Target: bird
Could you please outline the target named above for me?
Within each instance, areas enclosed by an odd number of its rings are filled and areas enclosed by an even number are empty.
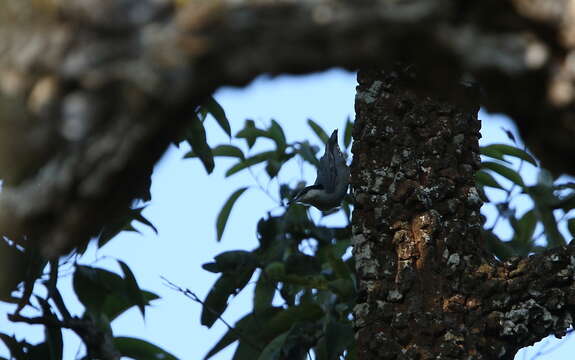
[[[349,184],[350,171],[345,158],[338,145],[338,129],[335,129],[326,144],[324,155],[320,158],[317,170],[317,178],[313,185],[305,187],[300,191],[296,195],[288,204],[299,203],[305,204],[313,206],[322,211],[328,211],[340,206],[342,201],[346,194]]]

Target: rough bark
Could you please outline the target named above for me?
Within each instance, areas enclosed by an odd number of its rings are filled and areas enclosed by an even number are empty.
[[[570,66],[575,34],[572,17],[575,1],[458,1],[454,0],[428,1],[278,1],[216,2],[194,1],[178,11],[168,0],[87,0],[33,1],[7,0],[0,3],[0,175],[4,182],[0,202],[0,229],[15,240],[37,238],[47,256],[59,255],[85,242],[137,196],[145,196],[151,169],[168,145],[182,130],[189,114],[204,97],[220,86],[245,84],[261,73],[304,73],[340,66],[352,69],[360,66],[393,64],[397,59],[407,59],[422,69],[417,87],[447,94],[457,93],[461,74],[473,75],[484,87],[486,108],[503,112],[515,118],[530,147],[544,160],[544,165],[558,172],[575,173],[575,158],[564,156],[573,152],[574,67]]]
[[[550,334],[563,335],[572,322],[572,313],[575,309],[574,292],[575,247],[558,248],[541,255],[500,263],[484,250],[482,239],[482,221],[479,211],[482,204],[475,187],[474,173],[480,165],[478,141],[480,134],[478,91],[473,87],[460,86],[460,96],[455,100],[432,94],[424,96],[414,91],[420,78],[413,66],[397,66],[390,71],[365,70],[359,71],[354,132],[352,179],[356,202],[353,218],[353,240],[359,286],[358,304],[355,310],[359,359],[511,359],[520,348],[532,344]]]

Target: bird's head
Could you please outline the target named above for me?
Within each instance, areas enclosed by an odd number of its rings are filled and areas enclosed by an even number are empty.
[[[305,187],[294,196],[294,198],[287,204],[290,205],[294,203],[301,203],[310,205],[314,205],[320,197],[324,189],[322,185],[317,184]]]

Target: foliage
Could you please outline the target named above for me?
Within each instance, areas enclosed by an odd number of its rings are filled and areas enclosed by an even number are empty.
[[[350,243],[350,226],[331,228],[316,224],[302,206],[282,207],[281,213],[262,218],[257,226],[259,246],[251,251],[240,250],[223,253],[215,257],[214,262],[205,264],[204,269],[221,275],[204,301],[202,324],[209,327],[223,315],[231,297],[243,290],[250,279],[256,278],[252,311],[236,323],[206,355],[206,360],[233,342],[239,342],[234,359],[259,358],[263,359],[304,358],[308,352],[313,351],[317,359],[354,358],[353,330],[350,321],[355,295],[355,283],[353,259],[349,257]],[[493,144],[480,148],[484,159],[482,168],[476,175],[477,187],[482,198],[496,210],[497,215],[484,231],[488,246],[498,258],[503,260],[511,256],[524,256],[544,250],[548,246],[557,246],[565,243],[560,226],[575,203],[572,192],[563,191],[574,187],[571,183],[556,184],[529,153],[515,144]],[[226,177],[263,163],[270,181],[278,175],[284,165],[294,157],[317,167],[318,148],[307,142],[287,143],[279,125],[273,120],[268,128],[258,128],[252,120],[247,120],[235,137],[244,140],[248,149],[252,149],[258,139],[272,139],[276,148],[245,156],[239,147],[233,146],[233,156],[238,162],[227,171]],[[222,210],[217,223],[219,241],[225,225],[233,205],[246,188],[242,188],[232,194]],[[537,184],[528,186],[521,169],[527,164],[542,174]],[[290,199],[297,189],[291,188],[289,184],[279,184],[279,192],[282,203]],[[494,231],[495,227],[506,224],[513,230],[509,239],[501,240]],[[312,120],[307,120],[311,129],[324,144],[328,133]],[[348,120],[343,134],[346,151],[350,147],[352,122]],[[280,315],[304,309],[308,316],[304,318]],[[342,206],[349,223],[350,202],[346,201]],[[575,219],[567,221],[571,232],[575,227]],[[294,328],[301,336],[293,343]],[[232,151],[227,151],[221,156],[230,156]],[[540,229],[539,235],[535,235],[535,229]],[[263,324],[275,326],[261,328]]]
[[[202,325],[211,326],[224,313],[230,298],[243,290],[250,279],[256,277],[252,311],[239,321],[206,355],[206,360],[233,342],[239,342],[233,359],[302,359],[312,350],[316,359],[355,359],[351,312],[355,304],[355,282],[353,258],[349,257],[351,231],[349,226],[330,228],[316,224],[302,206],[282,207],[282,213],[261,218],[258,227],[259,247],[251,251],[230,251],[216,256],[213,262],[203,265],[206,270],[221,274],[204,302]],[[575,206],[574,196],[572,183],[559,184],[543,169],[538,168],[537,161],[526,151],[515,144],[491,144],[480,149],[484,159],[481,170],[476,173],[477,188],[484,201],[495,208],[497,214],[484,231],[488,246],[499,259],[503,260],[511,256],[525,256],[566,243],[559,226],[567,221],[572,235],[575,228],[575,219],[566,221],[568,212]],[[228,171],[228,176],[265,162],[270,181],[281,169],[294,155],[317,167],[317,148],[306,142],[287,143],[276,122],[272,121],[267,129],[257,128],[252,120],[247,120],[235,138],[244,139],[250,150],[260,137],[274,140],[275,148],[251,156],[235,155],[239,162]],[[536,185],[526,185],[522,169],[527,164],[541,173]],[[327,140],[327,132],[312,120],[307,120],[311,129],[324,144]],[[494,231],[495,227],[505,223],[512,229],[510,238],[501,240]],[[279,184],[279,191],[282,202],[290,199],[296,190],[285,184]],[[352,122],[348,120],[345,127],[344,140],[346,151],[350,147]],[[235,191],[222,210],[226,219],[238,195]],[[346,201],[342,206],[349,223],[350,202]],[[306,313],[306,317],[280,315],[300,311]],[[225,222],[218,222],[218,234],[222,233]],[[294,328],[300,336],[294,343]],[[268,170],[273,161],[273,171]]]
[[[350,226],[331,228],[316,224],[302,205],[282,206],[278,213],[261,218],[257,226],[258,247],[251,251],[242,250],[225,252],[215,257],[214,261],[203,265],[205,270],[221,274],[203,303],[202,324],[211,327],[225,312],[230,297],[243,290],[252,277],[256,277],[252,312],[238,321],[206,355],[206,360],[235,341],[239,343],[233,359],[304,359],[310,350],[325,359],[338,359],[345,351],[345,358],[352,359],[355,355],[350,347],[353,334],[350,318],[355,302],[355,282],[353,259],[347,254],[350,244]],[[288,143],[280,125],[272,120],[268,128],[258,128],[252,120],[246,120],[244,127],[234,137],[244,140],[248,149],[252,149],[259,139],[271,139],[275,148],[252,155],[236,154],[240,147],[234,147],[234,156],[239,161],[226,172],[227,177],[260,164],[264,167],[269,179],[275,179],[288,161],[298,158],[314,166],[318,164],[319,148],[306,141]],[[220,240],[232,207],[237,199],[247,188],[242,188],[232,194],[223,207],[217,222],[218,240]],[[288,202],[298,189],[283,183],[278,186],[280,204]],[[327,139],[326,132],[317,124],[309,119],[309,125],[322,141]],[[345,131],[349,140],[345,141],[345,149],[349,150],[352,124],[348,119]],[[349,225],[350,204],[347,199],[344,204]]]
[[[246,120],[242,129],[232,137],[231,127],[223,109],[212,97],[191,116],[189,128],[177,142],[186,141],[192,147],[184,158],[199,158],[208,173],[212,173],[218,157],[228,157],[237,160],[226,172],[226,177],[262,166],[269,180],[278,180],[279,209],[262,217],[257,226],[258,247],[250,251],[243,249],[221,253],[202,268],[219,276],[204,300],[201,323],[208,327],[223,319],[231,298],[246,289],[247,283],[254,282],[253,306],[250,312],[236,322],[205,356],[207,360],[231,344],[238,343],[233,359],[303,359],[313,352],[316,359],[356,359],[351,319],[356,293],[355,265],[350,255],[351,241],[350,219],[352,207],[351,197],[345,200],[341,208],[345,219],[341,225],[330,227],[318,223],[302,205],[284,206],[302,186],[279,182],[278,176],[288,162],[296,160],[317,167],[320,147],[307,141],[289,142],[280,124],[272,119],[267,127],[258,127],[253,120]],[[140,288],[129,266],[118,260],[122,275],[101,268],[74,263],[73,289],[86,310],[81,315],[71,316],[59,292],[57,284],[62,264],[81,256],[85,249],[77,249],[75,255],[60,262],[45,262],[27,243],[30,239],[3,239],[0,243],[0,254],[4,254],[17,274],[7,288],[19,290],[0,293],[0,300],[18,304],[16,313],[10,315],[10,320],[45,325],[44,342],[32,344],[3,333],[0,337],[15,359],[62,359],[62,328],[73,329],[84,341],[89,351],[95,351],[81,333],[88,328],[109,339],[121,355],[136,359],[175,359],[174,355],[142,339],[114,336],[110,323],[127,310],[135,306],[145,317],[145,308],[159,296]],[[575,235],[575,219],[569,215],[575,204],[575,183],[560,181],[537,165],[537,161],[510,136],[511,144],[493,144],[482,148],[483,166],[476,174],[477,190],[487,205],[494,209],[497,215],[488,221],[484,233],[487,245],[499,259],[536,253],[549,247],[565,244],[567,234]],[[122,231],[136,231],[132,224],[135,220],[156,230],[142,214],[143,206],[140,202],[103,228],[96,241],[99,247],[104,246]],[[228,221],[239,198],[249,193],[247,185],[233,192],[223,206],[216,220],[217,240],[221,240]],[[210,147],[204,125],[212,117],[233,142]],[[349,153],[353,123],[348,118],[342,130],[344,150]],[[307,120],[311,131],[325,144],[328,132],[312,120]],[[525,165],[540,173],[534,186],[524,179]],[[263,139],[270,141],[272,148],[251,154],[256,143]],[[22,317],[19,312],[24,309],[40,314],[34,318]],[[509,236],[502,236],[499,227],[509,228]],[[39,281],[47,291],[41,292],[36,285]],[[321,216],[333,216],[333,212]]]
[[[478,189],[487,205],[492,206],[497,214],[489,226],[484,229],[487,246],[501,260],[514,256],[525,256],[543,251],[549,247],[554,247],[566,244],[565,235],[575,236],[574,228],[568,224],[574,224],[568,213],[575,208],[575,183],[559,180],[547,171],[538,167],[537,161],[525,150],[518,148],[514,136],[509,136],[510,141],[515,145],[494,144],[480,148],[484,158],[482,168],[476,175]],[[538,172],[537,180],[534,185],[527,185],[523,178],[525,173],[524,165]],[[502,227],[506,223],[511,236],[504,240],[500,239],[495,230],[498,225]],[[492,200],[486,193],[487,188],[494,196],[499,200]],[[504,187],[503,181],[508,182]],[[515,162],[509,161],[515,158]]]

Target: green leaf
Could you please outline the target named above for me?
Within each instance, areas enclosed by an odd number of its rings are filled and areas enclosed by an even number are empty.
[[[202,264],[202,267],[206,270],[215,273],[234,273],[240,268],[245,266],[254,267],[257,265],[257,258],[255,254],[251,252],[242,250],[233,250],[224,252],[216,256],[213,263]]]
[[[231,138],[231,128],[229,122],[227,118],[224,110],[218,102],[214,98],[210,96],[208,100],[203,105],[208,111],[215,119],[220,126],[226,133]]]
[[[511,247],[506,243],[502,241],[491,231],[483,230],[482,233],[482,237],[486,240],[486,244],[487,250],[496,255],[502,261],[517,255]]]
[[[505,155],[515,157],[530,163],[536,167],[538,166],[536,160],[529,154],[525,151],[516,147],[504,144],[493,144],[481,148],[481,153],[487,156],[493,157],[502,160],[501,157]],[[498,154],[497,157],[488,155],[486,154]]]
[[[137,221],[149,227],[157,234],[158,232],[157,228],[146,218],[141,214],[145,207],[138,207],[140,208],[128,209],[120,216],[113,221],[107,224],[100,233],[98,239],[98,247],[102,247],[121,232],[124,231],[139,232],[130,224],[134,221]]]
[[[242,341],[242,339],[240,339],[238,346],[236,350],[232,359],[233,360],[235,360],[256,359],[260,352],[259,348],[255,348],[252,344],[246,341]]]
[[[103,306],[102,312],[107,315],[110,321],[112,321],[127,310],[136,305],[135,303],[122,294],[117,294],[113,296],[107,296]],[[159,296],[151,292],[144,290],[141,291],[145,306],[149,306],[151,301],[159,299]]]
[[[242,151],[238,147],[231,145],[219,145],[212,149],[212,153],[214,157],[233,157],[241,159],[244,159],[244,155]],[[194,158],[198,156],[192,149],[183,158]]]
[[[121,260],[117,260],[124,274],[124,280],[127,294],[131,302],[133,302],[139,308],[142,315],[145,319],[145,300],[143,295],[133,273],[129,267]]]
[[[346,149],[348,148],[351,143],[353,130],[353,123],[349,117],[348,117],[346,121],[344,133],[344,145]]]
[[[227,302],[229,297],[236,294],[242,289],[243,289],[251,278],[256,267],[256,263],[241,263],[232,271],[224,273],[220,277],[215,283],[206,297],[202,311],[201,318],[201,324],[210,328],[227,307]]]
[[[114,337],[114,346],[121,354],[123,356],[138,360],[156,360],[160,359],[165,360],[177,360],[177,358],[173,355],[159,347],[144,340],[130,337]]]
[[[566,242],[563,236],[558,229],[558,225],[552,210],[548,208],[544,207],[540,207],[536,206],[535,209],[537,215],[539,219],[543,225],[546,238],[550,247],[564,246]]]
[[[300,156],[306,161],[316,167],[320,166],[319,165],[319,161],[315,155],[319,150],[315,146],[311,146],[309,142],[308,141],[304,141],[299,143],[299,146],[297,151]]]
[[[254,312],[259,313],[263,310],[271,307],[272,303],[276,290],[277,282],[273,280],[265,271],[261,271],[260,275],[255,287],[253,303]]]
[[[304,276],[288,274],[288,275],[283,276],[280,280],[285,283],[288,284],[311,289],[328,290],[328,283],[326,279],[323,275],[310,275]]]
[[[239,131],[236,135],[237,138],[244,138],[249,148],[251,149],[255,143],[258,137],[269,137],[268,132],[260,129],[255,126],[255,122],[249,119],[245,121],[245,125],[243,129]]]
[[[340,278],[335,280],[329,281],[327,284],[329,290],[334,293],[345,299],[350,297],[355,294],[354,287],[353,283],[351,279],[346,279]]]
[[[127,281],[117,274],[103,269],[89,267],[87,266],[77,265],[73,280],[74,289],[78,298],[90,313],[100,313],[104,315],[111,321],[128,309],[135,305],[140,306],[140,300],[136,301],[132,290],[128,292],[127,285]],[[144,304],[148,305],[150,301],[157,299],[159,296],[147,291],[141,291]]]
[[[540,170],[537,177],[537,184],[547,188],[553,188],[554,178],[550,171],[549,171],[545,169],[540,169]]]
[[[245,187],[237,190],[230,196],[222,208],[218,215],[216,223],[217,235],[217,240],[220,241],[222,237],[230,214],[233,207],[238,198],[248,189]]]
[[[537,217],[534,210],[528,210],[519,220],[510,222],[515,232],[513,237],[512,242],[517,242],[524,245],[528,253],[520,255],[526,256],[531,249],[533,237],[537,224]]]
[[[333,252],[335,257],[341,257],[346,253],[348,249],[351,245],[351,240],[348,238],[341,238],[343,239],[337,241],[332,247]]]
[[[347,352],[344,359],[342,360],[357,360],[358,358],[356,349],[356,345],[355,340],[352,345],[347,349]]]
[[[88,311],[95,313],[101,312],[107,294],[112,290],[110,284],[104,281],[99,270],[88,266],[77,265],[73,278],[73,285],[75,293],[80,301]]]
[[[276,143],[277,151],[279,153],[283,153],[286,147],[286,138],[282,128],[276,121],[272,119],[271,123],[268,129],[264,130],[257,128],[252,120],[246,120],[244,128],[239,132],[236,135],[237,138],[245,138],[247,142],[249,149],[254,145],[257,138],[262,137],[268,138],[272,140]]]
[[[528,194],[537,205],[547,207],[554,210],[555,209],[561,207],[561,199],[555,195],[553,185],[546,185],[539,183],[533,186],[527,187],[525,192]]]
[[[276,156],[276,151],[266,151],[268,152],[263,152],[248,158],[240,162],[233,166],[226,172],[225,176],[228,177],[244,169],[252,166],[259,163],[272,159]]]
[[[282,222],[280,217],[269,216],[268,219],[263,218],[258,221],[257,228],[257,234],[258,240],[260,244],[260,248],[265,249],[277,243],[276,239],[281,232]]]
[[[269,263],[266,267],[264,271],[268,277],[274,280],[283,278],[285,275],[285,264],[282,262],[277,261],[275,262]]]
[[[265,169],[267,173],[270,178],[274,178],[279,172],[281,168],[282,164],[281,162],[275,159],[269,159]]]
[[[520,174],[513,170],[501,164],[493,162],[482,162],[482,168],[490,170],[506,178],[519,186],[524,187],[525,185],[522,179]]]
[[[190,128],[190,133],[187,139],[191,146],[193,150],[198,156],[202,162],[208,174],[212,172],[214,168],[214,161],[212,152],[207,142],[205,129],[203,124],[196,114],[194,114],[191,121]]]
[[[572,218],[567,221],[567,223],[568,229],[572,237],[575,237],[575,218]]]
[[[327,352],[327,360],[337,360],[349,346],[353,344],[354,340],[354,332],[352,326],[348,323],[342,323],[332,320],[327,323],[325,331],[325,337]]]
[[[122,231],[131,232],[139,232],[129,223],[133,220],[129,220],[128,224],[118,224],[120,223],[109,224],[103,229],[98,238],[98,247],[102,247],[115,237]]]
[[[206,360],[210,358],[214,355],[234,342],[238,340],[238,335],[237,330],[233,329],[231,329],[227,331],[227,332],[209,351],[204,358],[204,360]],[[251,317],[252,314],[247,315]]]
[[[259,333],[263,330],[261,324],[279,312],[282,309],[277,307],[272,307],[257,315],[257,316],[253,313],[248,314],[235,323],[234,327],[226,332],[226,333],[218,342],[207,354],[204,358],[204,360],[208,359],[223,349],[239,339],[243,339],[242,343],[252,343],[259,344],[258,337]]]
[[[262,332],[268,334],[272,338],[290,329],[292,325],[298,322],[315,321],[323,317],[324,313],[323,309],[318,304],[312,303],[304,303],[295,306],[291,306],[282,310],[262,325],[263,327]]]
[[[145,207],[141,207],[132,210],[134,215],[133,214],[133,219],[149,227],[153,230],[155,234],[159,234],[157,229],[149,220],[142,215],[142,211],[146,208]]]
[[[282,356],[282,349],[284,345],[289,334],[289,332],[285,332],[275,338],[269,343],[267,345],[261,353],[257,360],[277,360],[282,359],[281,354]]]
[[[284,132],[282,128],[276,121],[272,119],[270,127],[268,130],[269,135],[271,139],[275,142],[279,152],[283,152],[283,148],[284,150],[286,146],[286,138]]]
[[[476,182],[481,185],[496,188],[503,190],[505,190],[495,179],[493,176],[486,171],[481,170],[477,172],[476,171],[475,178]]]
[[[575,208],[575,193],[572,193],[563,198],[557,203],[555,208],[559,208],[563,210],[564,212],[568,212],[573,209]]]
[[[502,153],[496,149],[484,147],[480,147],[480,154],[488,157],[502,161],[506,163],[511,164],[511,162],[505,159]]]
[[[316,275],[320,273],[322,269],[321,263],[319,261],[316,257],[297,252],[292,254],[286,259],[285,263],[285,267],[286,273],[290,274],[303,276],[308,275]]]
[[[552,183],[545,182],[541,182],[537,185],[528,187],[526,191],[531,197],[534,203],[534,208],[535,214],[543,226],[548,245],[552,247],[561,246],[565,244],[565,239],[558,229],[558,225],[553,212],[555,207],[559,201],[553,192]]]
[[[279,185],[279,197],[283,204],[283,200],[290,199],[290,198],[292,191],[289,185],[284,183]]]
[[[335,256],[332,250],[332,246],[329,246],[327,253],[327,258],[331,268],[333,269],[338,278],[345,279],[351,279],[351,272],[348,268],[344,261],[340,258]]]
[[[310,119],[308,119],[308,124],[312,129],[316,135],[320,138],[321,141],[325,144],[328,142],[329,138],[327,134],[317,123]]]
[[[227,307],[228,298],[232,295],[236,293],[237,288],[236,281],[233,277],[228,274],[224,274],[216,281],[207,296],[204,302],[204,306],[202,310],[201,319],[201,324],[209,328],[211,328],[215,322],[221,315]]]

